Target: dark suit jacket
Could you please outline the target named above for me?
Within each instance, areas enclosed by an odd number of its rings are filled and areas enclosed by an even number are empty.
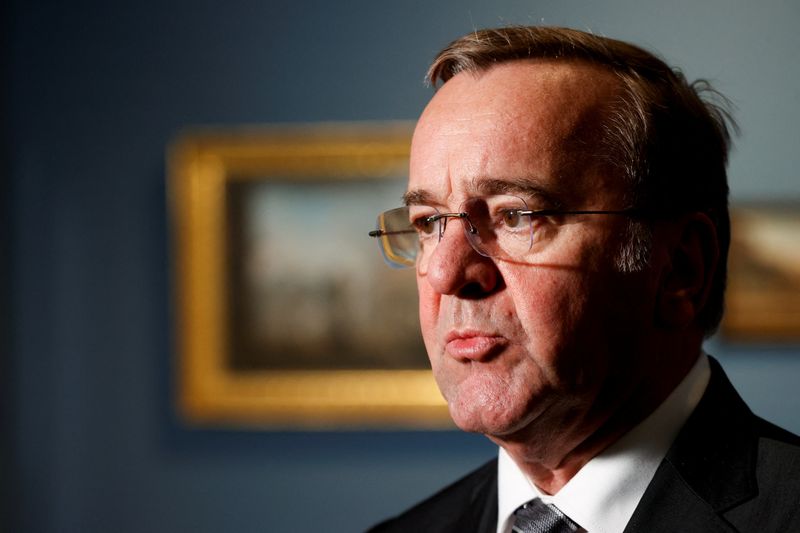
[[[755,416],[740,398],[716,361],[711,359],[711,377],[707,390],[667,453],[624,532],[669,533],[747,532],[770,533],[800,532],[800,438]],[[497,517],[497,461],[493,460],[399,516],[373,528],[372,532],[424,532],[428,533],[463,532],[495,533]]]

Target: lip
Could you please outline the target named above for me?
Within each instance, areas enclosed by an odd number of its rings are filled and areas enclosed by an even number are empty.
[[[466,361],[485,362],[491,359],[505,344],[505,339],[498,335],[491,333],[474,330],[461,330],[448,333],[445,338],[445,350],[452,357],[458,360]]]

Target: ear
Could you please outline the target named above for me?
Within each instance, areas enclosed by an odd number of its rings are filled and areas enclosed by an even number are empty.
[[[661,275],[656,310],[658,324],[669,329],[680,329],[690,326],[706,303],[719,258],[719,245],[714,224],[706,214],[698,212],[684,215],[676,222],[671,223],[666,235],[667,247],[665,251],[667,255]]]

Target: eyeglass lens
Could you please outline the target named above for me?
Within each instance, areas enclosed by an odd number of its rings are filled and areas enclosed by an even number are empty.
[[[378,228],[383,234],[380,239],[383,255],[390,265],[399,268],[416,265],[420,273],[426,273],[431,259],[438,244],[444,236],[449,221],[462,225],[466,238],[474,249],[484,256],[500,258],[518,257],[530,249],[532,241],[532,230],[531,217],[525,213],[529,209],[523,200],[515,196],[498,195],[487,197],[470,199],[464,202],[456,213],[443,213],[434,207],[415,205],[394,209],[381,214],[378,219]]]

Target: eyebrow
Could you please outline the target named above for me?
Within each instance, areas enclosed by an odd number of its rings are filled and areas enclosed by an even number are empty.
[[[405,206],[416,205],[429,205],[433,203],[433,195],[429,192],[422,189],[414,190],[406,192],[403,196],[403,203]]]
[[[508,194],[522,197],[527,200],[535,201],[542,204],[547,208],[557,209],[563,207],[563,202],[558,199],[559,195],[550,190],[546,189],[531,179],[512,179],[474,178],[470,188],[476,195],[487,196],[501,194]],[[434,205],[436,202],[432,193],[423,189],[407,191],[403,196],[404,205]]]

